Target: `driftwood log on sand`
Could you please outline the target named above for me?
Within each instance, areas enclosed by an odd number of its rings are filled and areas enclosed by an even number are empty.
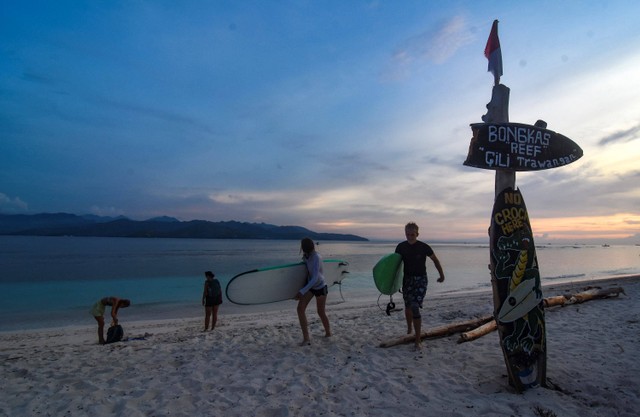
[[[583,302],[595,299],[601,299],[605,298],[616,297],[621,293],[626,295],[623,288],[619,287],[604,289],[597,287],[589,287],[582,292],[572,295],[563,295],[545,298],[544,303],[545,308],[549,307],[583,303]]]
[[[544,306],[546,308],[556,306],[561,306],[566,304],[567,303],[567,299],[565,296],[561,295],[559,296],[548,297],[543,300]]]
[[[471,341],[490,333],[497,329],[497,325],[492,315],[487,315],[482,317],[448,325],[443,325],[421,333],[421,339],[430,339],[444,337],[457,333],[461,333],[458,343]],[[573,295],[564,295],[548,297],[543,300],[545,308],[557,306],[562,306],[582,303],[590,300],[616,297],[621,293],[626,295],[623,288],[619,287],[604,289],[597,287],[588,288],[584,291]],[[415,335],[408,335],[394,339],[381,343],[379,346],[384,348],[413,342],[415,339]]]
[[[497,328],[497,323],[493,318],[492,320],[481,326],[475,329],[462,333],[458,341],[458,343],[466,342],[471,341],[483,336],[496,330]]]
[[[580,293],[578,293],[572,296],[567,296],[567,302],[564,304],[573,304],[580,303],[591,300],[604,298],[617,297],[621,293],[626,295],[622,287],[617,287],[606,289],[602,289],[598,287],[592,287]]]
[[[592,287],[594,288],[589,288],[582,292],[572,295],[564,295],[545,298],[543,301],[545,308],[556,306],[562,306],[581,303],[590,300],[616,297],[621,293],[626,295],[623,288],[618,287],[607,289],[602,289],[598,287]],[[457,343],[461,343],[474,340],[491,332],[497,329],[497,324],[494,320],[485,325],[473,330],[462,333]]]
[[[487,315],[479,318],[473,319],[466,321],[437,327],[422,333],[421,335],[421,339],[430,339],[449,336],[450,335],[470,330],[494,320],[492,315]],[[415,335],[407,335],[402,337],[387,341],[380,344],[380,347],[384,348],[415,341]]]

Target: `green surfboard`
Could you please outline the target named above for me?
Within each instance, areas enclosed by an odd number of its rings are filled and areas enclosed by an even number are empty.
[[[384,256],[377,262],[373,269],[374,282],[377,288],[382,294],[391,295],[399,291],[402,285],[403,271],[401,254],[393,253]]]

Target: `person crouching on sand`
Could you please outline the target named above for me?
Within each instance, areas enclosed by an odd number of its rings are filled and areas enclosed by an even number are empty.
[[[95,303],[90,311],[98,323],[98,330],[99,344],[105,344],[104,331],[104,323],[105,325],[104,316],[106,306],[110,306],[111,308],[112,325],[117,325],[118,321],[117,314],[120,308],[125,308],[131,305],[130,300],[111,296],[112,297],[105,297]]]
[[[298,316],[303,335],[303,340],[300,344],[301,346],[310,345],[310,339],[306,314],[306,309],[312,298],[316,298],[317,313],[321,320],[324,327],[326,337],[331,337],[330,325],[325,310],[328,289],[323,275],[322,258],[315,250],[314,242],[308,238],[301,239],[301,249],[303,253],[303,260],[307,268],[307,283],[297,294],[295,299],[298,300],[297,311]]]

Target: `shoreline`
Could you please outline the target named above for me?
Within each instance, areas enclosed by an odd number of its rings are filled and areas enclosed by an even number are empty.
[[[627,295],[546,310],[548,347],[548,376],[551,388],[534,388],[517,395],[509,386],[497,332],[467,343],[457,344],[458,335],[424,341],[423,352],[413,352],[409,344],[380,349],[380,342],[404,335],[406,325],[401,311],[387,316],[374,302],[328,305],[327,309],[334,336],[325,339],[313,303],[307,311],[313,345],[298,347],[301,335],[293,303],[270,313],[239,313],[219,316],[219,326],[212,332],[201,332],[203,317],[137,321],[123,320],[126,342],[97,346],[96,326],[3,332],[0,350],[3,378],[0,384],[0,415],[53,415],[76,414],[102,416],[117,414],[130,416],[201,415],[308,416],[385,416],[393,413],[450,416],[601,416],[636,416],[640,403],[637,393],[640,365],[637,359],[640,325],[640,276],[636,275],[577,283],[551,284],[545,287],[545,297],[577,292],[588,286],[622,287]],[[476,294],[427,296],[423,317],[423,330],[487,314],[493,311],[491,290]]]
[[[280,313],[287,314],[295,313],[295,302],[280,302],[267,305],[235,305],[226,300],[219,310],[219,319],[241,315],[256,314],[260,315]],[[123,309],[120,318],[121,324],[125,325],[140,323],[170,323],[177,320],[197,320],[203,315],[201,306],[193,304],[179,304],[170,308],[177,316],[157,319],[146,318],[130,320],[129,311]],[[626,282],[640,280],[640,274],[625,275],[586,279],[543,283],[542,287],[546,297],[546,291],[558,291],[564,288],[572,288],[578,286],[592,286],[605,285],[612,281]],[[349,308],[368,307],[384,308],[388,301],[387,296],[372,298],[361,296],[343,301],[334,301],[337,295],[333,293],[327,304],[327,309],[338,308],[346,304]],[[447,298],[462,298],[485,294],[492,295],[492,289],[489,282],[487,287],[467,290],[458,290],[447,292],[440,292],[436,293],[432,291],[427,293],[426,301]],[[48,326],[35,328],[0,330],[0,335],[29,332],[75,330],[95,326],[94,320],[87,314],[86,324],[72,324],[65,326]],[[402,299],[400,294],[396,294],[393,299],[397,306],[401,305]],[[371,293],[378,293],[374,288]],[[485,314],[492,314],[492,309]],[[110,313],[108,308],[105,317]],[[194,313],[188,313],[191,309]],[[310,308],[314,307],[312,302]],[[81,314],[87,313],[83,310]]]

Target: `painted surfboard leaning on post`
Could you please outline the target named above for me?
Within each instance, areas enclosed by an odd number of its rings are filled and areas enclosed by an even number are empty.
[[[546,337],[542,290],[534,241],[527,210],[522,195],[519,190],[508,188],[498,194],[493,207],[490,231],[490,261],[494,299],[494,317],[497,323],[502,348],[511,384],[519,391],[535,386],[546,384]]]
[[[508,111],[510,89],[499,82],[503,73],[501,49],[498,34],[498,20],[494,20],[485,49],[485,55],[489,61],[488,70],[494,74],[494,83],[491,100],[487,105],[487,113],[482,117],[483,123],[471,123],[473,135],[464,165],[485,169],[495,170],[495,197],[489,231],[490,239],[490,265],[494,304],[494,314],[500,335],[500,342],[511,385],[519,392],[531,387],[546,385],[546,364],[547,350],[543,298],[534,240],[528,214],[521,191],[516,186],[516,171],[533,171],[556,168],[575,162],[582,157],[583,151],[575,142],[560,134],[547,129],[547,123],[539,119],[534,125],[510,123]]]

